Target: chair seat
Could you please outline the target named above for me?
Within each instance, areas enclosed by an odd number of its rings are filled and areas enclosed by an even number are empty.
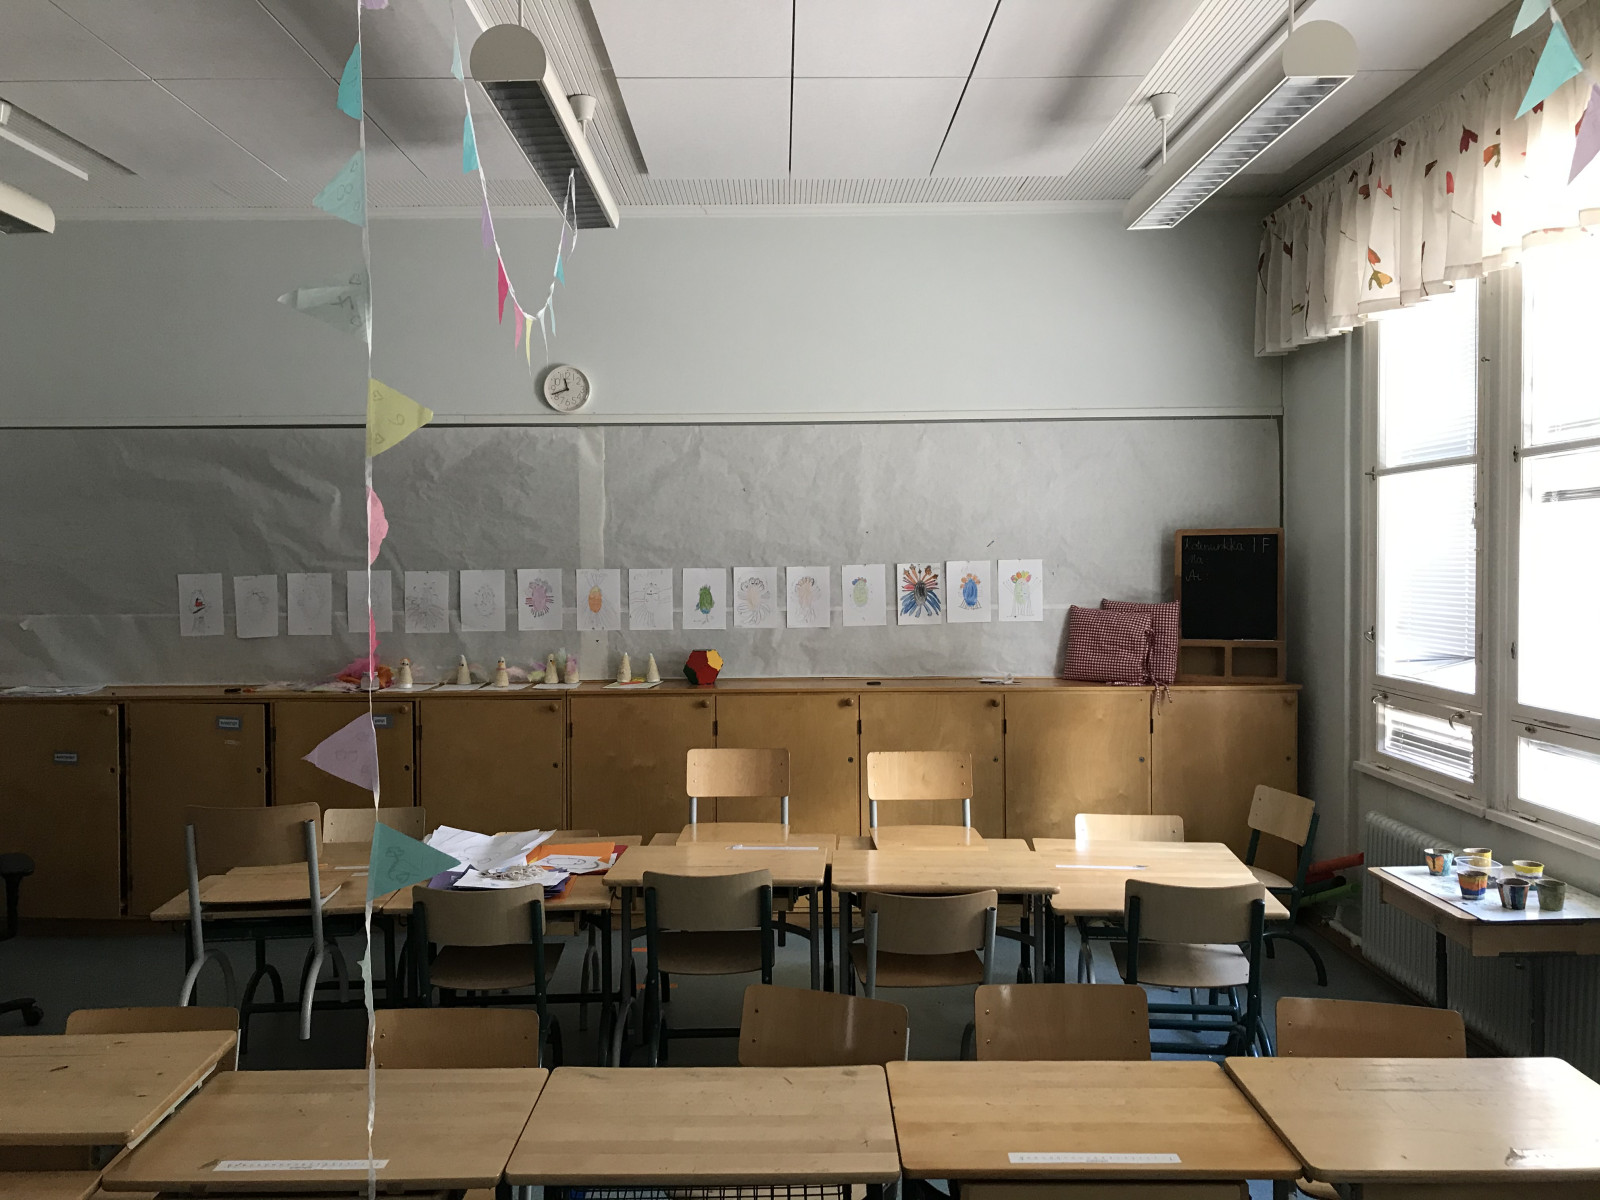
[[[1334,1185],[1322,1182],[1313,1181],[1301,1178],[1297,1180],[1295,1185],[1298,1191],[1311,1200],[1341,1200]]]
[[[498,946],[447,946],[440,949],[429,970],[430,981],[434,987],[456,990],[493,991],[532,987],[537,983],[535,949],[530,943]],[[552,977],[562,953],[563,943],[556,942],[545,945],[545,976],[547,981]]]
[[[1138,983],[1164,987],[1225,988],[1247,985],[1249,981],[1249,959],[1237,946],[1224,944],[1203,944],[1197,945],[1142,942],[1139,948],[1139,964]],[[1116,942],[1112,948],[1119,974],[1126,978],[1126,942]]]
[[[1267,888],[1279,890],[1291,890],[1293,886],[1292,882],[1279,874],[1259,866],[1251,866],[1250,870],[1257,880]]]
[[[725,975],[759,971],[762,967],[762,938],[759,930],[738,930],[734,931],[664,931],[659,934],[657,961],[659,969],[669,974],[700,975]]]
[[[984,980],[982,957],[975,950],[947,954],[933,955],[914,955],[880,952],[877,957],[875,985],[879,987],[931,987],[981,984]],[[852,963],[859,977],[866,979],[867,954],[865,945],[857,944],[851,947]]]

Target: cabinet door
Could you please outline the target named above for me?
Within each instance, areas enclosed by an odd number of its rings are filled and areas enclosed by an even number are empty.
[[[120,809],[120,726],[118,706],[103,702],[0,702],[0,851],[26,853],[35,861],[35,873],[22,884],[18,909],[28,917],[73,918],[118,918],[122,909],[122,879]]]
[[[564,758],[565,738],[563,701],[545,698],[460,696],[425,698],[418,703],[418,794],[430,826],[445,824],[487,833],[531,829],[565,828]]]
[[[272,702],[273,750],[272,804],[279,805],[315,802],[325,809],[370,806],[372,794],[303,760],[320,742],[367,711],[367,699],[352,697],[348,699],[304,699],[280,700]],[[386,807],[408,807],[415,803],[413,773],[413,705],[409,702],[380,701],[373,705],[379,761],[381,803]]]
[[[1150,813],[1151,775],[1150,691],[1143,689],[1084,688],[1008,693],[1005,698],[1005,746],[1006,836],[1073,838],[1076,813]]]
[[[641,834],[647,839],[658,833],[679,831],[687,821],[686,762],[688,749],[714,746],[714,704],[711,696],[657,694],[615,696],[573,695],[569,697],[572,828],[593,829],[603,834]]]
[[[1297,693],[1291,689],[1241,686],[1172,690],[1155,709],[1153,743],[1152,811],[1183,815],[1187,841],[1223,841],[1242,857],[1250,839],[1246,822],[1255,786],[1265,784],[1293,792],[1297,785]],[[1261,864],[1279,872],[1293,861],[1277,844],[1268,844],[1261,857]]]
[[[860,694],[862,731],[860,746],[860,818],[863,831],[869,826],[865,765],[867,754],[877,751],[943,750],[971,753],[973,769],[972,821],[984,837],[1006,837],[1005,815],[1002,700],[998,694],[932,691],[924,692],[867,692]],[[881,811],[884,824],[950,824],[960,822],[959,804],[930,801],[888,802]]]
[[[859,836],[858,707],[855,694],[825,693],[775,694],[728,693],[716,697],[717,746],[740,748],[787,748],[790,753],[790,809],[793,831]],[[776,805],[771,800],[719,799],[714,809],[717,821],[776,821]]]
[[[127,729],[127,842],[130,916],[145,916],[183,890],[186,884],[183,845],[184,812],[188,805],[258,807],[266,805],[267,720],[265,703],[130,701],[124,706]]]

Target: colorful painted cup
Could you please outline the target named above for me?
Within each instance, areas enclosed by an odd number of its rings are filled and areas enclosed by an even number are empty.
[[[1540,909],[1549,912],[1560,911],[1564,908],[1567,886],[1565,882],[1544,876],[1536,884]]]
[[[1464,848],[1456,852],[1456,859],[1458,863],[1467,863],[1477,867],[1489,868],[1493,860],[1492,849],[1484,847],[1476,847],[1472,848]]]
[[[1544,869],[1544,864],[1536,860],[1514,860],[1511,864],[1516,875],[1530,881],[1535,881],[1543,875]]]
[[[1445,848],[1425,848],[1423,852],[1429,874],[1435,876],[1443,875],[1452,869],[1454,862],[1454,852]]]
[[[1480,869],[1459,870],[1457,877],[1462,899],[1473,901],[1482,899],[1485,894],[1488,884],[1489,876],[1487,871]]]
[[[1527,880],[1519,877],[1504,878],[1499,882],[1498,889],[1502,905],[1506,910],[1517,911],[1525,910],[1531,885]]]

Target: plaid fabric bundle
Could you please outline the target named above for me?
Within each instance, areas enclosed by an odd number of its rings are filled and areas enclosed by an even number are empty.
[[[1146,612],[1151,616],[1150,648],[1148,676],[1143,682],[1169,685],[1175,682],[1180,634],[1180,605],[1174,602],[1149,604],[1102,599],[1101,609]]]
[[[1142,683],[1148,680],[1152,621],[1148,612],[1104,608],[1095,609],[1072,606],[1069,610],[1065,677],[1074,680],[1113,683]]]

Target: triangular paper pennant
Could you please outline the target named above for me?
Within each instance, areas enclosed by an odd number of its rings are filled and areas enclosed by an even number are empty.
[[[361,43],[358,41],[351,53],[343,70],[338,89],[337,107],[342,112],[356,120],[361,120],[363,110],[362,87]]]
[[[375,379],[370,379],[367,419],[367,455],[372,458],[392,447],[433,419],[433,411]]]
[[[514,304],[515,314],[514,327],[514,348],[519,348],[521,345],[524,331],[525,315],[519,306]]]
[[[463,136],[462,173],[471,173],[479,170],[479,161],[472,119],[470,111],[464,117]]]
[[[450,70],[451,75],[459,81],[464,81],[464,73],[458,34],[453,33],[453,41],[452,60]]]
[[[325,739],[303,759],[326,772],[368,791],[374,791],[378,783],[378,763],[374,724],[370,713],[364,713]]]
[[[486,197],[483,202],[481,221],[482,244],[484,249],[488,250],[493,247],[495,240],[492,217]]]
[[[389,528],[383,504],[374,490],[368,485],[367,492],[367,509],[369,566],[375,561]]]
[[[558,252],[555,266],[554,275],[561,283],[565,284],[564,268],[562,255]]]
[[[498,320],[503,324],[503,318],[505,303],[510,291],[510,283],[502,260],[498,260],[497,264],[498,268],[497,282],[498,300]]]
[[[1579,123],[1573,158],[1569,175],[1570,184],[1600,152],[1600,85],[1591,85],[1587,106]]]
[[[549,319],[550,336],[556,336],[556,307],[554,303],[553,293],[547,302],[547,306]]]
[[[531,337],[532,333],[533,317],[528,314],[524,314],[525,328],[524,342],[525,358],[531,368]]]
[[[1529,27],[1549,8],[1550,0],[1524,0],[1514,22],[1511,34],[1514,37]]]
[[[364,155],[359,149],[334,178],[318,193],[313,202],[316,207],[355,225],[366,226],[365,199]]]
[[[1516,115],[1520,118],[1551,95],[1562,84],[1580,74],[1583,69],[1562,26],[1553,24],[1528,89]]]
[[[459,860],[379,822],[374,825],[368,877],[368,899],[430,880],[436,875],[460,866]]]
[[[298,312],[315,318],[339,330],[364,337],[369,309],[369,291],[364,268],[353,273],[348,283],[340,285],[296,289],[279,297],[279,301]]]
[[[540,326],[545,358],[548,359],[548,337],[545,324],[546,308],[541,308],[537,314]]]

